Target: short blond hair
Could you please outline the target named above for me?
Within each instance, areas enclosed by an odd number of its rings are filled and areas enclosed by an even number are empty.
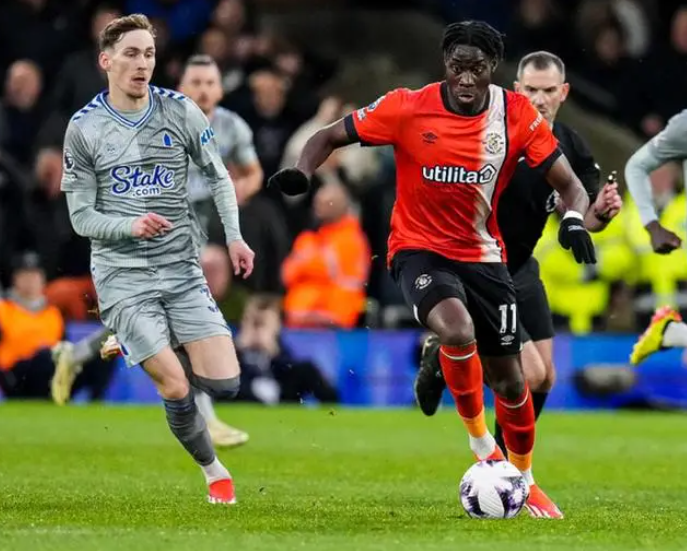
[[[110,22],[101,32],[99,36],[99,45],[100,51],[113,47],[122,37],[126,33],[136,30],[146,30],[155,38],[155,30],[148,17],[143,14],[132,14],[117,18]]]

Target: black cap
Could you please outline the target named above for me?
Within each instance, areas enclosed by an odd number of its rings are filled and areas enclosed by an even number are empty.
[[[13,260],[12,267],[14,272],[22,270],[42,270],[43,268],[39,255],[36,252],[28,251],[16,256]]]

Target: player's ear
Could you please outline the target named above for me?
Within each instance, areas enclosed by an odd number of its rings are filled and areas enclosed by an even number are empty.
[[[513,84],[514,90],[516,92],[521,92],[521,87],[520,82],[516,80]]]
[[[570,84],[566,82],[562,86],[561,102],[566,100],[570,90]]]
[[[109,54],[105,51],[101,51],[98,58],[98,63],[101,69],[108,73],[111,67],[111,58]]]

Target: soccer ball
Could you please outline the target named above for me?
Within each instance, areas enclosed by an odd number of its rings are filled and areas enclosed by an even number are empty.
[[[513,465],[507,461],[486,460],[477,463],[470,467],[461,480],[459,492],[461,503],[470,517],[481,519],[507,519],[515,517],[522,509],[529,495],[529,486],[520,471]]]

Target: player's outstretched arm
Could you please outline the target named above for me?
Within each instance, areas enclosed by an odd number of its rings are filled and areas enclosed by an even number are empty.
[[[571,249],[577,262],[591,264],[596,262],[596,257],[592,240],[584,225],[584,217],[582,213],[586,213],[589,207],[589,198],[587,192],[581,182],[572,169],[565,155],[560,155],[547,171],[546,176],[548,182],[559,194],[566,210],[559,228],[559,242],[566,249]]]
[[[671,119],[666,128],[632,155],[625,167],[625,176],[629,191],[638,209],[641,220],[650,235],[653,250],[660,254],[666,254],[681,246],[681,240],[677,235],[663,227],[659,222],[655,207],[650,175],[653,171],[672,160],[685,159],[687,155],[687,112],[684,111]]]
[[[307,140],[295,167],[281,169],[269,179],[268,185],[276,187],[283,193],[287,195],[297,195],[307,192],[310,186],[310,179],[317,169],[328,159],[332,152],[336,149],[359,141],[354,132],[350,132],[344,119],[341,119],[319,130]]]

